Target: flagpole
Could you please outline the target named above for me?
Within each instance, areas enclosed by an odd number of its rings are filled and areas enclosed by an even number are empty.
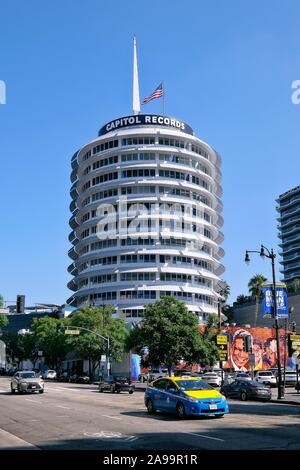
[[[163,80],[162,84],[163,96],[163,116],[165,116],[165,85]]]

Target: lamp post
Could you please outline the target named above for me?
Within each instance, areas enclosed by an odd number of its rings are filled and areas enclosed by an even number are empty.
[[[275,261],[276,255],[273,249],[270,250],[263,245],[261,245],[260,251],[251,251],[247,250],[245,256],[245,263],[250,262],[249,253],[258,253],[261,257],[265,257],[271,259],[272,267],[272,285],[274,308],[275,331],[276,335],[277,353],[277,360],[278,380],[277,384],[278,394],[277,398],[279,399],[284,398],[284,391],[282,385],[281,363],[280,354],[279,330],[278,319],[277,305],[276,290],[275,265]]]

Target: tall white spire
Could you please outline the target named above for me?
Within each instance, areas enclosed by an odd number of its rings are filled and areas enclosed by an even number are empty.
[[[136,42],[136,36],[134,33],[134,53],[133,74],[133,114],[135,115],[140,113],[140,100],[139,92],[138,71],[137,63]]]

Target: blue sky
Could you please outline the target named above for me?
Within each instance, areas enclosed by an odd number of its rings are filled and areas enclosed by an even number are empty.
[[[54,0],[50,2],[9,0],[1,2],[0,55],[0,79],[5,81],[7,89],[7,105],[0,105],[0,149],[1,167],[0,206],[1,210],[0,253],[1,266],[0,291],[6,300],[13,300],[19,292],[27,295],[27,304],[37,302],[62,303],[70,296],[66,284],[70,278],[67,272],[68,260],[70,159],[76,149],[97,136],[98,129],[109,120],[131,113],[132,73],[132,38],[135,31],[137,36],[141,98],[147,96],[164,79],[166,88],[166,113],[188,122],[199,137],[205,140],[220,152],[223,160],[224,220],[225,278],[231,287],[233,301],[239,293],[247,294],[247,282],[252,275],[260,272],[270,277],[270,263],[254,257],[249,267],[243,263],[245,249],[259,249],[260,243],[277,249],[275,197],[299,183],[299,133],[300,107],[291,103],[291,83],[300,78],[299,32],[300,28],[300,4],[296,1],[234,1],[172,0],[147,2],[142,0],[106,2],[102,1]],[[162,113],[162,100],[155,100],[144,107],[147,113]]]

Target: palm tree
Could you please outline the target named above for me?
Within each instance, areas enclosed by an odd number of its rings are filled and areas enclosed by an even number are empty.
[[[254,326],[255,328],[258,314],[259,305],[259,301],[261,298],[261,288],[262,284],[266,282],[268,280],[261,274],[256,274],[249,280],[248,285],[249,292],[251,296],[255,298],[256,301],[255,316]]]
[[[226,302],[230,294],[230,287],[226,281],[222,280],[222,287],[219,293],[223,298],[224,296],[225,302]]]

